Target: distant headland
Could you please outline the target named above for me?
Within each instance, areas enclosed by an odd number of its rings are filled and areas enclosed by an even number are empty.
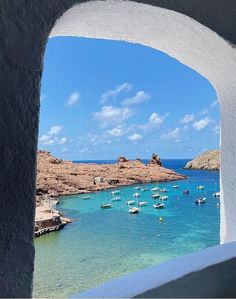
[[[219,170],[220,166],[220,150],[210,150],[201,154],[192,160],[188,162],[184,168],[187,169],[206,170]]]

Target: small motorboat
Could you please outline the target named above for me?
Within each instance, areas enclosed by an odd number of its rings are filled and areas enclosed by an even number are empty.
[[[83,196],[82,199],[85,200],[91,199],[90,198],[90,196]]]
[[[134,205],[135,204],[135,200],[130,200],[126,202],[126,205]]]
[[[140,197],[140,194],[138,193],[134,193],[133,196],[135,198]]]
[[[168,200],[168,196],[161,196],[160,199],[162,201]]]
[[[176,189],[180,188],[179,187],[178,185],[173,185],[172,187]]]
[[[167,188],[164,188],[160,190],[161,191],[159,192],[166,193],[168,192]]]
[[[198,187],[197,185],[197,190],[204,190],[205,187],[203,185],[199,185]]]
[[[141,191],[147,191],[149,189],[147,187],[143,187],[142,189],[141,187]]]
[[[106,204],[103,204],[99,207],[103,209],[107,209],[112,208],[112,204],[108,203],[104,203]]]
[[[183,190],[183,195],[187,195],[191,193],[190,192],[189,190]]]
[[[143,206],[147,206],[147,202],[143,201],[141,202],[140,203],[139,201],[138,206],[143,207]]]
[[[116,201],[121,201],[121,197],[117,196],[117,197],[112,198],[111,201],[115,202]]]
[[[157,199],[161,197],[162,196],[158,193],[156,193],[152,195],[153,200],[154,199]]]
[[[140,212],[140,208],[136,207],[134,207],[130,209],[129,212],[131,214],[136,214]]]
[[[217,192],[213,194],[213,197],[218,198],[216,197],[220,197],[220,192]]]
[[[206,203],[206,198],[205,197],[203,198],[198,198],[195,202],[195,204],[200,205]]]
[[[140,190],[142,188],[139,186],[134,187],[135,190]]]
[[[161,189],[159,187],[155,187],[150,190],[152,191],[159,191]]]
[[[111,192],[112,195],[116,195],[120,194],[120,190],[115,190]]]
[[[161,209],[165,208],[165,205],[162,203],[157,203],[159,204],[154,204],[153,207],[155,209]]]

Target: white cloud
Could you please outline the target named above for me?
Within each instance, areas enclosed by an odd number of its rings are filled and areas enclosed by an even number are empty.
[[[169,116],[169,113],[167,113],[161,116],[154,112],[150,116],[147,124],[141,125],[139,127],[140,129],[145,130],[158,129],[166,118],[167,117]]]
[[[172,140],[170,139],[175,139],[180,141],[181,136],[180,131],[180,127],[175,128],[174,130],[170,131],[167,133],[162,135],[161,138],[161,139]]]
[[[122,103],[123,106],[136,105],[144,102],[150,99],[150,94],[147,93],[143,91],[138,91],[133,97],[125,99]]]
[[[132,89],[132,85],[126,82],[124,82],[124,83],[116,87],[115,89],[111,90],[107,90],[101,95],[100,102],[103,104],[107,102],[109,98],[117,96],[119,93],[123,92],[127,92],[131,90]]]
[[[180,122],[184,124],[186,124],[193,121],[194,119],[194,114],[186,114]]]
[[[106,132],[112,136],[117,137],[123,136],[125,134],[125,130],[123,126],[119,125],[118,126],[113,128],[112,130],[109,130]]]
[[[57,145],[55,144],[61,145],[67,143],[67,138],[65,137],[57,137],[57,136],[62,130],[62,126],[56,125],[57,126],[52,126],[47,134],[43,134],[43,135],[39,137],[39,143],[43,144],[44,145]]]
[[[219,103],[218,100],[216,100],[212,102],[210,106],[211,109],[216,108],[214,107],[218,106]]]
[[[216,135],[220,134],[220,126],[218,125],[214,127],[213,130],[214,135]]]
[[[45,142],[49,141],[51,137],[48,135],[44,135],[46,134],[42,135],[43,136],[39,137],[39,142]]]
[[[80,98],[80,93],[76,91],[77,92],[73,92],[69,97],[67,100],[67,105],[70,106],[71,106],[78,102]]]
[[[131,135],[127,138],[130,140],[135,142],[139,141],[144,137],[142,135],[135,133]]]
[[[40,97],[40,102],[44,100],[46,97],[45,93],[44,95],[43,93]]]
[[[105,127],[110,124],[119,124],[121,123],[128,118],[133,115],[133,110],[130,109],[125,107],[123,108],[116,107],[112,106],[103,106],[100,111],[94,113],[94,118],[100,123],[101,127]]]
[[[60,132],[62,131],[63,127],[59,125],[55,125],[57,126],[52,126],[49,131],[48,134],[51,135],[56,135]]]
[[[193,123],[193,128],[196,130],[201,130],[207,126],[210,122],[210,119],[207,117],[203,118],[205,119],[200,119],[200,120]]]
[[[58,144],[65,144],[67,142],[67,138],[65,137],[63,137],[58,140]]]

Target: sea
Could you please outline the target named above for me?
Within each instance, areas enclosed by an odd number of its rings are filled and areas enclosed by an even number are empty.
[[[73,223],[66,226],[60,231],[47,234],[35,239],[36,256],[35,261],[34,288],[33,297],[50,298],[68,298],[74,294],[96,286],[104,282],[134,271],[149,267],[185,254],[219,244],[220,240],[219,234],[220,220],[219,199],[213,197],[213,193],[219,191],[219,171],[183,170],[184,165],[190,160],[182,159],[180,160],[163,160],[163,165],[187,176],[186,180],[162,183],[141,184],[137,186],[148,187],[148,191],[136,191],[135,186],[121,187],[117,188],[120,192],[121,201],[112,202],[113,207],[109,209],[101,209],[100,205],[111,201],[111,190],[92,193],[89,200],[84,200],[82,195],[65,196],[61,198],[57,208],[65,217],[73,218]],[[159,201],[151,198],[152,191],[150,189],[157,186],[168,189],[168,199],[164,203],[166,209],[158,210],[153,209],[153,204]],[[142,208],[139,214],[128,214],[129,207],[124,203],[128,200],[132,200],[135,192],[140,192],[140,201],[147,201],[148,205]],[[200,197],[206,197],[206,203],[198,206],[194,201]],[[85,163],[114,163],[115,161],[103,161],[79,161]],[[183,189],[191,190],[189,195],[183,195]],[[204,190],[197,190],[198,185],[204,185]],[[173,188],[172,185],[179,185],[178,189]]]

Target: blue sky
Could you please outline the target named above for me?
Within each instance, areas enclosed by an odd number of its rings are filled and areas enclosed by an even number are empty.
[[[205,150],[219,147],[219,107],[215,90],[208,81],[196,72],[182,64],[176,60],[161,52],[141,45],[122,42],[79,38],[75,37],[60,37],[49,40],[45,54],[41,93],[40,127],[39,136],[39,149],[46,149],[52,152],[55,156],[70,160],[105,159],[115,159],[121,155],[131,158],[141,157],[148,158],[154,153],[158,153],[163,158],[191,158]]]

